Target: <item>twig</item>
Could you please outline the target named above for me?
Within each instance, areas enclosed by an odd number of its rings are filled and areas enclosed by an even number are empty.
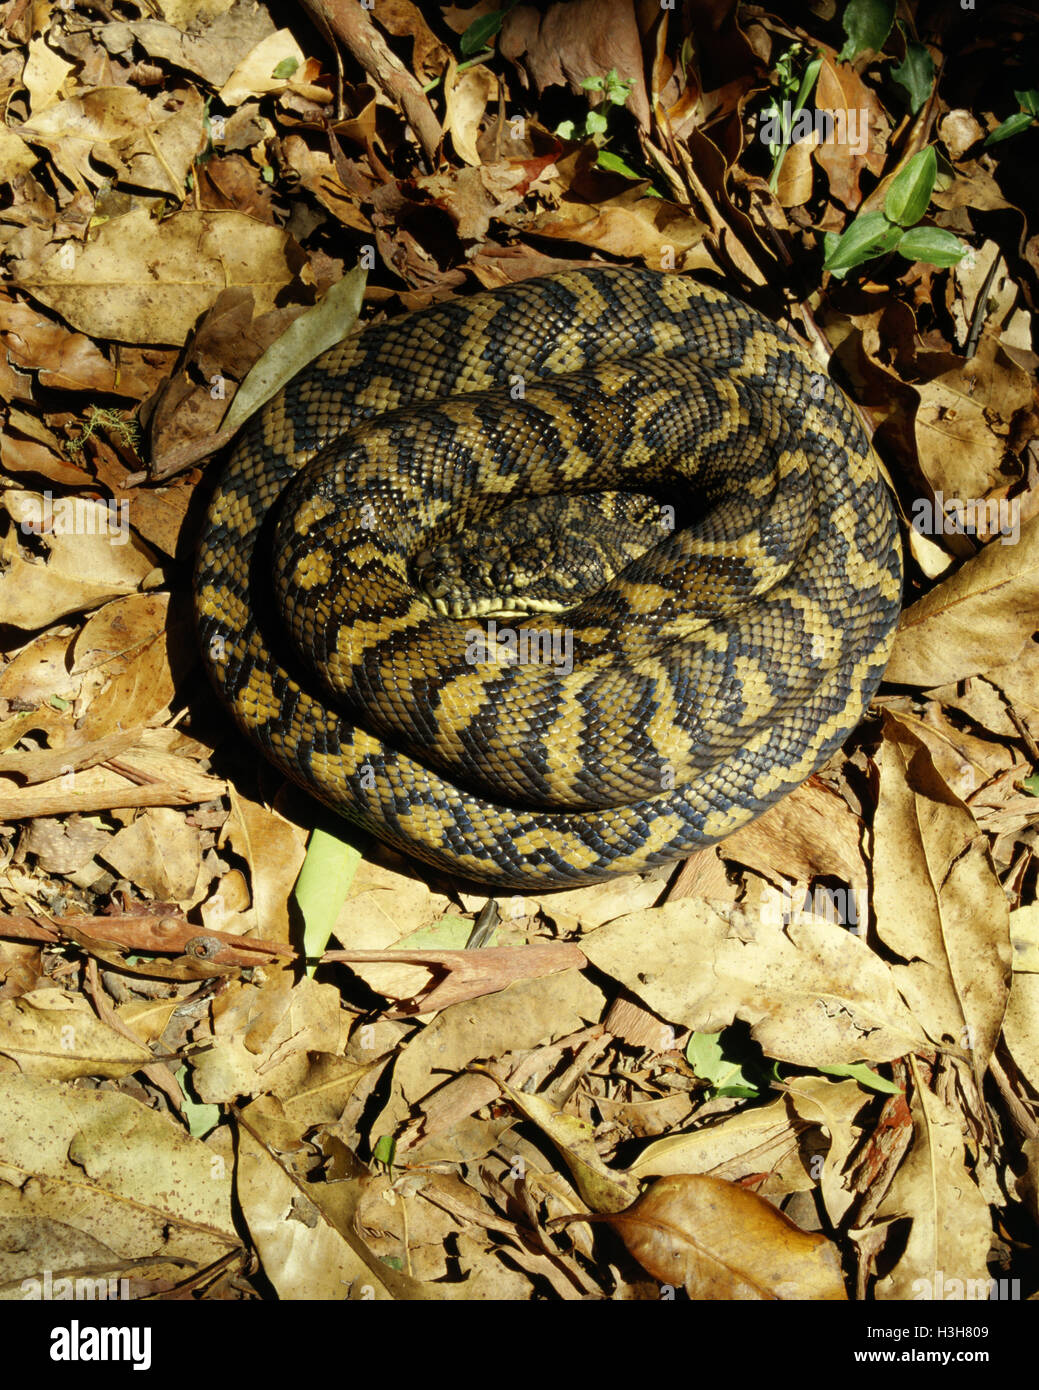
[[[357,0],[304,0],[305,7],[313,16],[320,27],[335,34],[373,81],[403,112],[422,149],[429,167],[436,168],[442,136],[441,128],[421,86],[394,54]]]

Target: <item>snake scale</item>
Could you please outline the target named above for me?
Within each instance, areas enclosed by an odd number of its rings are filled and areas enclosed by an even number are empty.
[[[244,427],[215,491],[201,535],[195,580],[197,624],[209,675],[238,725],[272,763],[334,810],[403,851],[458,875],[504,888],[575,885],[668,862],[720,839],[764,810],[818,769],[860,720],[886,665],[901,601],[901,556],[894,511],[872,450],[847,401],[794,339],[736,299],[681,275],[605,267],[567,271],[428,307],[368,328],[316,359]]]

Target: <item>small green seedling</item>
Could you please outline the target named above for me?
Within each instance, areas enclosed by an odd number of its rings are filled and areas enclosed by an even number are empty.
[[[958,264],[970,249],[950,232],[941,228],[916,226],[927,210],[937,175],[937,159],[932,146],[910,158],[892,181],[885,200],[884,210],[864,213],[855,218],[842,234],[826,233],[824,268],[836,278],[841,279],[852,269],[880,255],[895,251],[910,260],[946,267]]]

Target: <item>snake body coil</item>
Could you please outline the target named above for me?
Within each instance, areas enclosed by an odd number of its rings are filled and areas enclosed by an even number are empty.
[[[794,340],[737,300],[683,277],[608,268],[570,271],[421,310],[353,336],[305,369],[244,429],[208,510],[196,572],[197,619],[209,674],[242,729],[273,763],[332,808],[406,852],[467,877],[524,888],[572,885],[669,861],[720,839],[779,799],[819,767],[859,721],[883,673],[898,616],[902,569],[894,514],[873,453],[847,402]]]

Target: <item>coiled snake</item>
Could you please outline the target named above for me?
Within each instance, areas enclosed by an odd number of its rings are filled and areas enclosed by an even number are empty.
[[[275,765],[339,813],[407,852],[457,874],[505,887],[572,885],[673,860],[727,835],[817,770],[858,722],[883,674],[900,605],[901,559],[894,513],[871,449],[847,402],[795,341],[742,303],[685,277],[616,268],[573,270],[442,304],[366,329],[312,363],[245,427],[214,495],[201,538],[195,584],[198,626],[209,674],[240,727]]]

